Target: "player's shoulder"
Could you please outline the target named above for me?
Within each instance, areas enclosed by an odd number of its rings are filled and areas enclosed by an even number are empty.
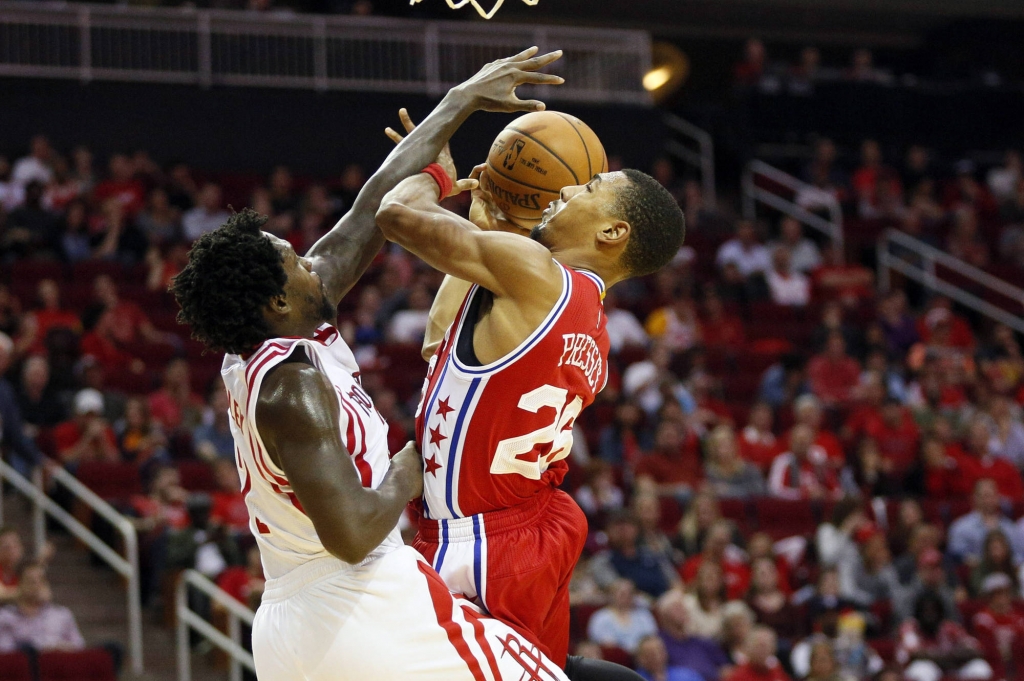
[[[291,415],[299,415],[313,404],[312,400],[318,399],[331,390],[331,384],[326,375],[311,362],[302,348],[296,348],[286,360],[272,367],[265,376],[261,384],[257,398],[257,409],[262,421],[267,417],[287,418]]]

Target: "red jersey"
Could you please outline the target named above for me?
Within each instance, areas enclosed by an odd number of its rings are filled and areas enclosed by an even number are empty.
[[[471,338],[486,290],[474,285],[432,359],[416,419],[416,438],[425,462],[423,510],[428,518],[449,519],[515,507],[547,488],[559,486],[566,473],[574,420],[607,383],[609,342],[602,300],[605,288],[602,279],[591,273],[562,267],[563,289],[558,301],[539,327],[513,352],[484,366],[475,361]]]

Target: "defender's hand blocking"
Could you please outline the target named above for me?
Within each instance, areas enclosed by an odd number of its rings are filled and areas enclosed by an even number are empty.
[[[561,84],[565,80],[559,76],[537,72],[541,69],[559,59],[563,52],[559,50],[539,56],[534,56],[538,51],[538,47],[531,47],[516,55],[486,64],[480,71],[471,78],[452,89],[469,96],[473,109],[497,112],[540,111],[545,109],[544,103],[538,100],[520,100],[515,93],[516,86],[527,84]]]
[[[474,189],[478,182],[474,179],[467,179],[459,180],[453,158],[447,143],[434,161],[442,167],[452,181],[453,187],[447,196],[454,196],[468,190]],[[399,113],[400,119],[407,133],[411,133],[416,127],[405,108],[400,108]],[[398,145],[403,140],[403,136],[390,127],[386,127],[385,134]]]

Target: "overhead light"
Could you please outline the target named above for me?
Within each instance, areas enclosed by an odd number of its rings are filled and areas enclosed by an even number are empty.
[[[672,76],[672,72],[670,68],[666,66],[660,66],[648,71],[643,78],[643,86],[647,91],[652,92],[660,88],[670,81]]]
[[[667,42],[654,42],[652,46],[652,67],[643,77],[642,82],[643,86],[652,96],[656,103],[660,103],[673,94],[682,86],[689,74],[690,64],[688,57],[676,46]]]

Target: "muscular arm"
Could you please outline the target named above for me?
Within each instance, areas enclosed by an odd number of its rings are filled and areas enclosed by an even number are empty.
[[[472,223],[438,206],[436,184],[428,175],[420,174],[405,180],[386,196],[377,215],[377,222],[386,237],[418,256],[434,268],[459,279],[478,284],[500,298],[509,298],[518,303],[537,305],[546,312],[557,300],[562,288],[562,276],[558,265],[544,246],[522,236],[501,232],[482,231]]]
[[[472,285],[471,283],[451,276],[445,276],[431,306],[425,335],[421,351],[424,360],[429,361],[442,341],[447,330],[453,322]]]
[[[448,140],[472,112],[470,97],[455,87],[422,123],[398,145],[360,191],[350,211],[324,236],[312,246],[306,255],[312,259],[313,269],[323,280],[331,301],[337,304],[368,266],[385,241],[375,222],[375,217],[383,197],[405,178],[421,170],[435,159]]]
[[[331,554],[348,563],[358,563],[380,544],[395,526],[407,502],[422,492],[422,473],[418,457],[412,456],[405,450],[393,458],[391,468],[378,489],[365,489],[340,435],[338,400],[327,378],[312,366],[301,363],[287,363],[278,367],[267,376],[260,391],[257,414],[261,435],[271,457],[284,471],[292,488],[312,522],[323,545]]]

